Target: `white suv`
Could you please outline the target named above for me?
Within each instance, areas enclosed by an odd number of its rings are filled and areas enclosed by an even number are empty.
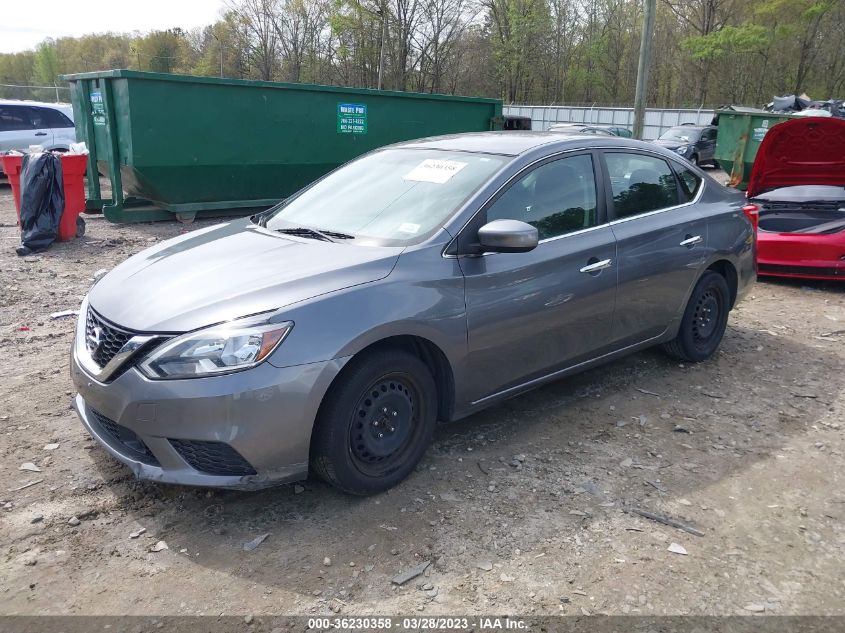
[[[41,145],[46,150],[54,150],[67,151],[71,143],[77,142],[73,119],[72,107],[68,104],[57,103],[53,104],[30,101],[0,100],[0,153],[13,149],[25,151],[31,145]]]

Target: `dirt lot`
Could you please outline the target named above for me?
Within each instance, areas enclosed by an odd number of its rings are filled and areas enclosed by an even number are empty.
[[[760,282],[732,315],[719,357],[698,366],[682,365],[652,350],[549,386],[441,430],[415,475],[387,494],[367,499],[349,498],[316,481],[253,493],[207,491],[140,483],[89,439],[70,408],[72,388],[67,369],[74,319],[49,319],[50,313],[77,307],[98,269],[108,268],[155,242],[205,223],[117,226],[89,216],[86,238],[21,259],[13,251],[18,239],[10,190],[0,185],[0,548],[0,613],[7,614],[418,614],[845,614],[845,394],[845,285]],[[701,529],[702,538],[627,512],[632,506],[667,514]],[[430,559],[429,572],[398,589],[390,581],[397,573]],[[242,545],[267,532],[270,536],[252,552]],[[686,548],[686,556],[667,550],[674,543]],[[169,549],[150,552],[163,539]],[[27,461],[41,472],[19,469]]]

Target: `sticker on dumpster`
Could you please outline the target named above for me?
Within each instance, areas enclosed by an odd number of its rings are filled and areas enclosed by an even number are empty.
[[[105,117],[105,109],[101,91],[100,91],[90,93],[90,99],[92,110],[92,116],[94,124],[103,126],[106,124]]]
[[[753,129],[753,134],[752,136],[754,141],[762,141],[765,135],[768,131],[768,128],[764,127],[758,127]]]
[[[367,104],[339,103],[337,107],[337,132],[347,134],[366,134],[368,130],[367,115]]]
[[[426,159],[402,178],[405,180],[442,184],[446,183],[456,174],[465,167],[468,163],[448,160]]]

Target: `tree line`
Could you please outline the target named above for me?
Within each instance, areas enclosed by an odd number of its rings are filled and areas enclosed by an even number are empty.
[[[57,85],[61,74],[118,68],[212,76],[376,88],[380,77],[384,89],[498,97],[507,103],[628,105],[632,104],[643,15],[642,0],[230,0],[214,25],[188,30],[178,27],[147,33],[105,33],[45,40],[32,51],[0,55],[0,84]],[[845,0],[658,0],[648,103],[652,107],[711,107],[728,104],[761,105],[777,95],[806,93],[816,99],[845,97]],[[56,90],[0,87],[0,98],[55,99]]]

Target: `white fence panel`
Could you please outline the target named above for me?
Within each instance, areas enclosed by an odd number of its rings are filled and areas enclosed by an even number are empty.
[[[533,130],[547,130],[552,124],[560,122],[615,124],[633,128],[633,108],[517,105],[504,106],[503,113],[507,115],[531,117]],[[714,114],[712,109],[647,109],[645,113],[644,126],[644,140],[654,140],[670,127],[686,123],[702,125],[710,124]]]

